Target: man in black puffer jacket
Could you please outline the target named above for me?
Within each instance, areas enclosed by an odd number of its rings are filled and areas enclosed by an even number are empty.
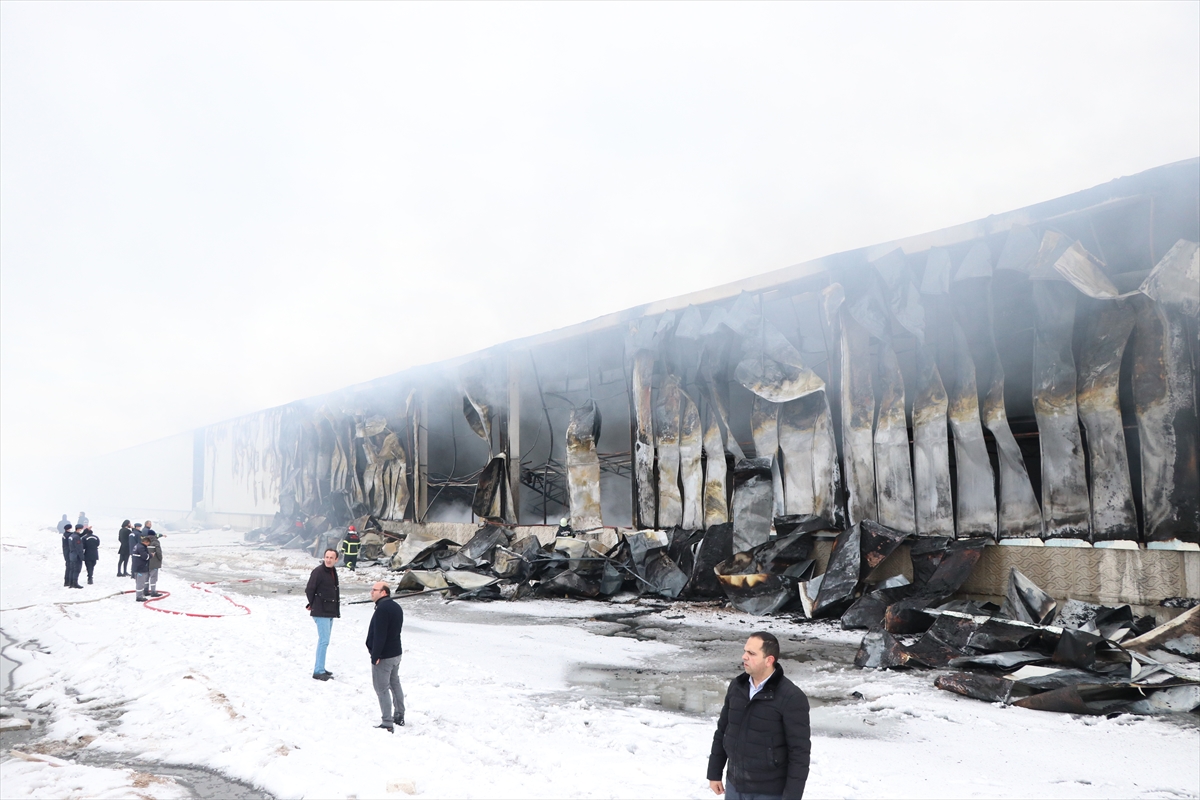
[[[373,685],[381,708],[382,723],[378,727],[393,733],[395,725],[404,726],[405,705],[403,691],[397,675],[402,654],[401,634],[403,623],[403,610],[390,595],[390,587],[381,580],[372,586],[371,597],[375,604],[375,611],[371,621],[366,641],[366,646],[371,655]]]
[[[805,693],[784,676],[782,668],[776,663],[780,652],[778,640],[771,633],[757,632],[750,635],[745,645],[742,659],[745,672],[731,682],[718,723],[709,760],[708,777],[712,790],[733,800],[745,797],[802,799],[809,771],[810,747],[809,703]],[[721,777],[728,761],[728,773],[724,784]]]

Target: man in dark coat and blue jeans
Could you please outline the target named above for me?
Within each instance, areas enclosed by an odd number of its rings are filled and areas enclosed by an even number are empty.
[[[340,589],[335,565],[339,557],[338,552],[331,548],[326,550],[323,555],[323,562],[312,571],[306,588],[307,608],[317,627],[318,639],[313,678],[317,680],[328,681],[334,674],[325,669],[325,658],[331,635],[333,619],[340,617]]]
[[[391,596],[389,586],[381,581],[374,584],[370,595],[375,604],[375,610],[369,628],[366,644],[371,656],[373,685],[377,694],[383,722],[377,727],[393,733],[395,725],[404,726],[405,705],[402,688],[398,678],[398,670],[402,655],[401,632],[403,624],[403,610]]]
[[[782,667],[777,664],[780,651],[777,638],[769,632],[751,633],[745,645],[742,658],[744,673],[731,681],[714,737],[707,774],[714,794],[725,794],[729,800],[798,800],[802,798],[809,771],[810,753],[809,704],[805,693],[784,676]],[[721,777],[729,763],[724,783]]]

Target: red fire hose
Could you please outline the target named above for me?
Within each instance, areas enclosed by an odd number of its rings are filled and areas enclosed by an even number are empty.
[[[226,614],[206,614],[186,612],[162,608],[152,605],[169,597],[170,592],[162,592],[159,596],[146,600],[143,605],[150,610],[176,615],[203,618],[217,618],[231,616],[249,615],[251,612],[249,608],[233,600],[228,596],[215,591],[207,587],[214,586],[217,582],[199,582],[191,584],[191,588],[220,596],[229,603],[244,613],[238,614],[234,613]],[[247,579],[239,582],[249,582]]]

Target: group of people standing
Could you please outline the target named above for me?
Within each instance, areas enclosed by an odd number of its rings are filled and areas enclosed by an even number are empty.
[[[85,512],[80,512],[78,523],[72,527],[65,513],[57,525],[62,539],[62,550],[65,564],[64,587],[81,589],[80,578],[84,566],[86,565],[88,584],[93,584],[94,567],[98,559],[99,538],[93,531]]]
[[[152,520],[131,524],[129,519],[123,521],[118,535],[118,555],[117,576],[135,578],[136,600],[140,602],[163,595],[155,589],[163,559],[161,537],[152,527]],[[81,511],[77,522],[73,527],[64,513],[58,524],[61,537],[65,565],[64,586],[71,588],[83,588],[79,582],[82,569],[86,564],[88,585],[94,582],[94,568],[98,558],[100,538],[94,533],[85,513]]]

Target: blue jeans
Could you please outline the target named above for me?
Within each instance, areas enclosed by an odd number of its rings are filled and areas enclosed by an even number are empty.
[[[745,793],[739,792],[731,783],[725,782],[725,796],[726,800],[781,800],[782,795],[773,795],[757,793]]]
[[[317,626],[318,638],[314,675],[319,674],[325,671],[325,664],[326,652],[329,644],[333,621],[332,617],[312,617]]]

